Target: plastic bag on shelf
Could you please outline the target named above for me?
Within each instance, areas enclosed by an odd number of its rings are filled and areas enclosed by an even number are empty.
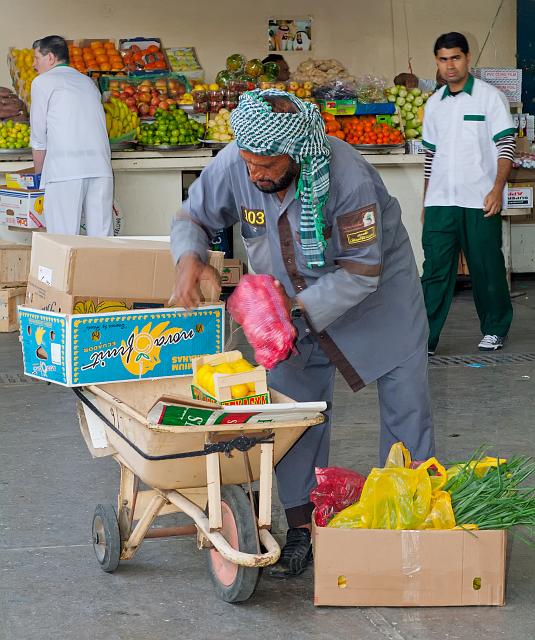
[[[292,322],[282,294],[271,275],[256,275],[246,274],[241,279],[237,287],[227,301],[227,309],[237,323],[242,325],[246,338],[255,351],[255,358],[258,363],[269,369],[287,358],[292,352],[297,332]]]
[[[360,474],[349,469],[338,467],[328,467],[324,468],[316,468],[317,487],[310,492],[310,500],[315,504],[315,519],[316,525],[325,527],[332,518],[336,514],[359,500],[366,478]]]
[[[355,99],[357,92],[357,87],[353,81],[336,79],[332,81],[324,83],[314,89],[313,94],[315,98],[326,100],[332,100]]]
[[[356,96],[358,101],[364,103],[382,103],[386,101],[384,92],[388,85],[387,81],[384,77],[380,77],[371,75],[364,75],[356,79]]]

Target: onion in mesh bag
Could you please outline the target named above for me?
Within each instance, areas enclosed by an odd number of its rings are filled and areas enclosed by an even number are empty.
[[[288,357],[293,347],[297,333],[292,323],[282,295],[275,283],[275,279],[269,275],[255,275],[245,274],[227,302],[227,309],[237,323],[242,325],[246,338],[255,351],[255,358],[257,363],[269,369]]]

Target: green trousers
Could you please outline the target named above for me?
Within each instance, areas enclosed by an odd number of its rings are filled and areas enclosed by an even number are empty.
[[[458,267],[458,256],[461,248],[466,258],[471,277],[474,301],[479,318],[482,334],[506,336],[511,325],[513,312],[507,284],[504,258],[501,250],[502,238],[500,214],[485,219],[483,210],[457,207],[425,207],[425,216],[422,239],[424,252],[422,283],[430,330],[429,349],[435,350],[452,301]]]

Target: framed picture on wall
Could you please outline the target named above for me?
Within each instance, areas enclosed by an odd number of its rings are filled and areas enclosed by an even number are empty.
[[[300,19],[284,19],[270,18],[268,25],[268,50],[289,52],[294,51],[308,51],[312,49],[311,27],[312,19],[309,17]]]

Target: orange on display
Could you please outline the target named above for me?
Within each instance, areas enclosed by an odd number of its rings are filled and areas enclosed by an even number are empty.
[[[113,41],[96,41],[91,41],[89,47],[81,47],[69,44],[70,66],[83,73],[90,71],[119,71],[123,70],[125,65],[121,56]]]

